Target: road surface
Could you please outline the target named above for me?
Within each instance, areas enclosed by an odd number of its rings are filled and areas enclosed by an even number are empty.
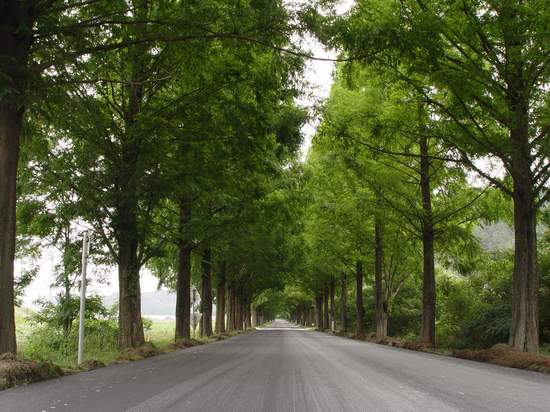
[[[137,362],[113,366],[0,392],[0,411],[24,412],[29,411],[76,411],[80,412],[153,411],[240,411],[438,411],[550,411],[550,376],[446,357],[371,344],[288,327],[284,322],[276,322],[272,328],[238,336],[231,339],[167,354]]]

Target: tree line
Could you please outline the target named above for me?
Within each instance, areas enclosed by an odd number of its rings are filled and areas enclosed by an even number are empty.
[[[280,193],[289,182],[285,165],[295,156],[300,144],[300,128],[307,114],[293,103],[301,88],[297,80],[303,63],[300,50],[290,44],[294,15],[279,2],[255,0],[246,2],[145,0],[97,1],[48,0],[1,2],[0,9],[1,92],[0,97],[0,353],[17,351],[13,304],[38,271],[29,270],[14,278],[14,256],[36,259],[45,248],[56,248],[63,259],[54,269],[60,293],[55,299],[61,308],[74,308],[75,290],[79,285],[79,242],[83,229],[89,229],[93,235],[92,260],[97,268],[117,267],[119,288],[118,315],[120,348],[140,346],[145,341],[141,313],[140,273],[146,268],[177,293],[176,339],[190,337],[190,296],[192,276],[201,293],[201,334],[212,335],[212,303],[218,300],[217,332],[224,332],[226,311],[229,329],[241,329],[252,322],[251,302],[264,288],[275,287],[280,280],[264,268],[269,261],[281,261],[284,230],[281,216],[289,213]],[[64,315],[66,328],[70,329],[71,315]]]
[[[457,336],[467,329],[456,308],[449,313],[449,307],[438,308],[436,296],[459,299],[437,285],[436,278],[446,283],[461,284],[473,295],[462,299],[464,318],[468,318],[469,304],[481,305],[501,293],[496,301],[510,312],[473,314],[477,329],[498,329],[489,341],[495,343],[504,339],[517,350],[537,352],[541,341],[548,342],[547,302],[539,303],[539,298],[549,299],[545,259],[546,225],[547,201],[549,196],[548,105],[549,57],[547,47],[548,1],[467,1],[459,2],[358,0],[350,12],[338,16],[332,5],[319,1],[304,14],[309,26],[326,45],[341,49],[340,63],[304,173],[309,188],[305,194],[303,271],[310,273],[302,282],[314,296],[317,324],[326,330],[334,319],[334,304],[327,305],[327,295],[333,302],[336,281],[341,280],[342,327],[346,328],[346,279],[353,274],[356,286],[356,334],[365,334],[363,295],[365,271],[372,274],[372,329],[379,338],[388,335],[388,318],[394,334],[409,334],[430,347],[436,343],[437,328],[447,329],[453,315]],[[513,258],[500,251],[483,250],[473,232],[485,224],[505,220],[513,229]],[[392,324],[392,314],[407,309],[415,311],[417,320],[405,324]],[[511,273],[501,271],[492,279],[487,278],[488,265],[503,264]],[[403,296],[412,290],[420,294],[420,308]],[[296,319],[311,316],[299,310]]]
[[[45,246],[58,248],[63,259],[56,268],[60,304],[71,301],[78,284],[78,237],[82,227],[92,229],[95,240],[92,257],[97,267],[117,267],[119,283],[119,342],[122,347],[141,345],[144,339],[140,307],[140,272],[146,268],[177,293],[176,338],[190,337],[190,284],[201,290],[202,334],[212,334],[212,303],[217,302],[217,331],[253,324],[252,318],[284,315],[304,324],[363,335],[400,336],[428,345],[485,346],[504,341],[519,350],[535,352],[550,341],[550,285],[547,230],[550,165],[548,157],[549,1],[481,1],[357,0],[349,13],[337,14],[335,2],[313,0],[293,9],[281,1],[251,0],[245,2],[144,0],[106,1],[7,1],[0,5],[0,170],[0,352],[16,351],[13,304],[37,271],[23,272],[14,280],[13,257],[36,257]],[[307,115],[294,101],[307,86],[301,76],[307,55],[292,43],[293,35],[308,32],[339,53],[330,96],[320,109],[320,125],[305,163],[296,160]],[[512,248],[490,247],[482,241],[497,223],[512,228]]]

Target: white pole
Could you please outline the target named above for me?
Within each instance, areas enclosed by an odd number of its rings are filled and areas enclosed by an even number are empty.
[[[79,335],[78,346],[78,362],[79,366],[83,361],[84,351],[84,333],[85,311],[86,287],[86,278],[87,262],[89,251],[89,242],[88,231],[84,231],[83,235],[82,252],[82,273],[80,301]]]

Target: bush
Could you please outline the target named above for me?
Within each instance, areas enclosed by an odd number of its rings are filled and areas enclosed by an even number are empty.
[[[31,317],[29,337],[21,352],[24,356],[33,360],[53,362],[63,366],[74,366],[77,360],[79,322],[77,318],[79,305],[79,298],[75,297],[68,299],[59,294],[55,302],[40,301],[41,309]],[[109,316],[108,312],[98,297],[91,297],[86,300],[85,327],[85,357],[109,362],[118,355],[118,326],[115,318]]]
[[[511,322],[511,276],[513,264],[511,253],[488,254],[478,269],[467,276],[445,273],[438,277],[438,305],[437,342],[438,346],[457,348],[488,348],[498,343],[507,341]]]
[[[34,326],[32,332],[32,337],[24,348],[23,355],[33,360],[50,361],[63,366],[71,366],[76,364],[76,360],[78,347],[78,321],[75,321],[69,335],[65,335],[62,329],[51,328],[49,325]],[[100,360],[116,357],[115,353],[118,353],[118,328],[115,321],[107,319],[89,319],[85,321],[85,347],[84,349],[86,358],[92,358]]]

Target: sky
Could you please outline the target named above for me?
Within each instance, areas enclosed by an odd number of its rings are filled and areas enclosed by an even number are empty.
[[[298,99],[298,104],[311,108],[316,104],[321,102],[329,96],[332,83],[332,75],[336,63],[329,61],[309,60],[306,64],[304,78],[311,89],[311,93]],[[316,39],[311,36],[307,36],[303,38],[295,40],[301,44],[303,49],[311,51],[314,57],[333,59],[337,57],[337,51],[324,48]],[[303,128],[304,139],[301,149],[301,159],[304,160],[311,145],[311,141],[319,122],[319,118],[312,118]],[[355,0],[341,0],[336,7],[337,13],[342,14],[350,10]]]
[[[308,83],[308,93],[297,100],[298,105],[311,109],[329,96],[332,80],[332,75],[334,68],[334,62],[329,61],[307,60],[303,79]],[[58,292],[50,287],[54,280],[53,267],[60,262],[60,255],[53,247],[43,251],[41,259],[36,263],[40,268],[38,275],[32,283],[26,289],[23,298],[23,307],[35,307],[35,301],[40,298],[52,299]],[[118,281],[116,267],[112,267],[104,276],[106,282],[100,283],[92,281],[87,288],[87,294],[109,295],[118,291]],[[301,45],[302,49],[310,51],[314,57],[334,59],[337,55],[336,50],[327,50],[315,39],[311,36],[300,38],[296,37],[292,40]],[[300,159],[304,160],[311,145],[311,141],[319,122],[318,118],[313,117],[303,128],[304,140],[301,147]],[[140,281],[142,293],[157,290],[158,280],[146,270],[142,270]],[[340,0],[337,9],[337,13],[345,13],[353,6],[353,0]],[[16,276],[24,269],[29,267],[29,262],[19,261],[15,262],[15,270]],[[294,1],[292,3],[303,3],[304,0]],[[89,269],[90,273],[95,270],[92,265]]]

